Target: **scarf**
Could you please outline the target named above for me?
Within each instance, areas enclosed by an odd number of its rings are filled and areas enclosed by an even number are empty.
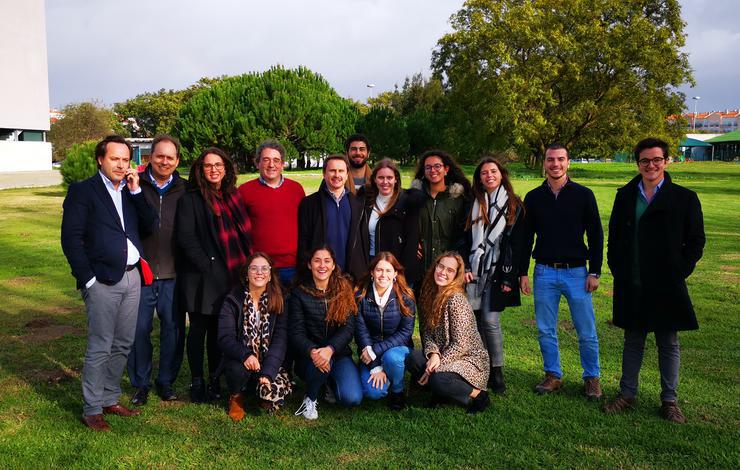
[[[270,314],[267,308],[268,297],[266,292],[262,293],[258,302],[258,310],[255,310],[250,294],[247,291],[243,306],[243,322],[244,340],[245,346],[250,347],[261,363],[269,347],[271,340],[269,326],[269,322]]]
[[[471,252],[469,259],[472,272],[477,278],[466,287],[471,307],[475,310],[480,309],[481,300],[483,292],[494,272],[499,258],[500,248],[500,242],[506,226],[506,215],[508,207],[508,195],[504,187],[500,186],[491,194],[484,194],[487,205],[489,224],[484,226],[480,205],[477,198],[474,202],[471,214],[471,219],[476,221],[471,228],[472,239]]]
[[[250,251],[249,235],[251,230],[251,224],[243,208],[237,192],[226,193],[218,192],[213,193],[212,202],[213,211],[216,218],[219,240],[224,251],[226,265],[232,282],[238,281],[241,267],[245,264]]]

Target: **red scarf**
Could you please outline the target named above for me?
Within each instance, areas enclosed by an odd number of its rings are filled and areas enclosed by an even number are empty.
[[[227,268],[230,274],[232,282],[238,282],[241,268],[246,262],[248,256],[251,252],[250,245],[251,223],[244,209],[238,192],[225,193],[217,191],[212,199],[212,207],[217,220],[219,239],[224,251]]]

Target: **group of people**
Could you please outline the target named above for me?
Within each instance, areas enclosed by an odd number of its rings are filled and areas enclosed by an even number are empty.
[[[544,161],[545,181],[521,200],[514,191],[507,170],[497,158],[485,156],[476,167],[471,184],[450,154],[437,149],[422,154],[410,189],[404,189],[396,163],[382,158],[371,169],[368,138],[356,133],[346,139],[345,153],[325,157],[320,189],[307,197],[300,184],[283,176],[286,149],[274,140],[263,141],[254,154],[259,177],[237,187],[236,167],[230,157],[218,148],[206,148],[193,162],[186,182],[178,173],[180,144],[165,134],[152,139],[150,163],[139,173],[130,167],[131,147],[123,137],[108,136],[95,147],[99,174],[70,186],[64,204],[61,241],[88,313],[88,339],[82,376],[83,424],[95,430],[109,430],[105,415],[134,416],[140,411],[120,404],[122,374],[125,366],[134,389],[133,405],[146,405],[152,384],[152,324],[155,310],[160,320],[160,356],[155,388],[162,401],[178,399],[174,384],[186,350],[191,375],[190,398],[194,404],[222,399],[221,377],[227,384],[229,417],[240,421],[252,396],[267,413],[280,409],[301,378],[305,395],[295,415],[317,419],[319,399],[349,407],[384,398],[392,411],[405,408],[408,371],[411,387],[431,390],[428,407],[454,401],[474,414],[488,408],[490,394],[506,391],[501,313],[534,291],[535,314],[545,377],[534,388],[540,394],[556,392],[563,384],[557,333],[560,297],[565,295],[578,338],[586,397],[601,399],[599,346],[591,294],[598,288],[603,258],[603,232],[594,193],[568,178],[568,149],[555,143],[546,149]],[[622,412],[634,406],[646,335],[655,331],[660,363],[662,415],[673,423],[686,421],[677,403],[679,352],[677,331],[699,328],[685,283],[700,258],[705,244],[701,209],[697,194],[672,182],[666,170],[669,145],[651,137],[638,143],[633,152],[640,174],[618,191],[609,225],[608,263],[614,278],[614,324],[625,329],[620,394],[603,406],[606,413]],[[422,343],[416,349],[412,338],[417,318]],[[536,260],[532,287],[528,277],[530,256]]]

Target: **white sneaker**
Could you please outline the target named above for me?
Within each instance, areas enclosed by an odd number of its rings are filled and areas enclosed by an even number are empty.
[[[316,420],[318,417],[317,404],[317,400],[312,400],[306,396],[298,410],[295,412],[295,416],[302,416],[306,419],[311,420]]]
[[[324,401],[327,403],[331,404],[335,404],[337,403],[336,396],[332,388],[332,387],[327,384],[325,387]]]

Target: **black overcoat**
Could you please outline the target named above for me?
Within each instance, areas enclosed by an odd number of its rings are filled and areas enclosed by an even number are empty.
[[[618,190],[610,218],[607,257],[607,261],[614,278],[613,321],[615,325],[625,329],[667,330],[674,331],[699,329],[685,280],[691,274],[702,255],[705,239],[701,206],[695,192],[673,183],[666,171],[664,182],[640,219],[636,239],[635,233],[636,204],[639,191],[638,184],[641,179],[640,175]],[[633,251],[635,239],[639,247],[639,268],[641,287],[634,286],[632,275]]]

